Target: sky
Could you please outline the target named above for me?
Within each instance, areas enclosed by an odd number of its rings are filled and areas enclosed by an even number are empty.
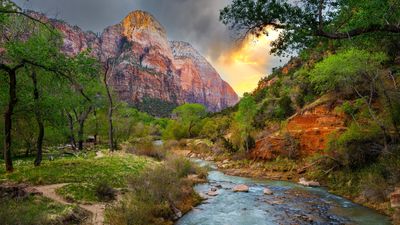
[[[288,60],[269,55],[269,42],[278,34],[272,33],[269,37],[249,38],[242,43],[239,42],[236,32],[230,30],[219,21],[219,10],[228,5],[232,0],[28,0],[14,0],[18,5],[25,9],[30,9],[44,13],[50,17],[64,20],[72,25],[77,25],[83,29],[101,33],[108,26],[117,24],[130,12],[136,10],[143,10],[151,13],[166,29],[169,39],[189,42],[202,54],[206,57],[219,73],[223,79],[227,81],[240,96],[245,92],[250,92],[256,87],[259,80],[270,73],[274,67],[280,66]]]

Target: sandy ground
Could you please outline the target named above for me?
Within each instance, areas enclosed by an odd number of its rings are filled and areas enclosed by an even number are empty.
[[[44,194],[42,195],[53,200],[60,203],[69,205],[72,204],[68,202],[60,196],[56,194],[56,189],[60,188],[68,184],[66,183],[62,183],[64,184],[57,184],[41,186],[36,186],[33,188],[40,192]],[[103,225],[104,223],[104,215],[105,205],[103,204],[95,204],[89,205],[83,204],[79,204],[78,206],[92,213],[92,219],[91,224],[94,225]]]

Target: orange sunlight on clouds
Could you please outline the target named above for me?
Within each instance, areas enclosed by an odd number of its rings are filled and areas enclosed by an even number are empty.
[[[269,73],[271,68],[277,66],[276,63],[277,59],[270,55],[269,54],[270,47],[269,46],[271,41],[277,38],[279,33],[275,31],[270,31],[269,36],[263,35],[258,38],[254,36],[247,38],[241,44],[230,51],[223,54],[216,60],[213,63],[218,72],[222,75],[225,80],[232,86],[239,96],[241,96],[246,92],[250,92],[257,87],[258,81]]]

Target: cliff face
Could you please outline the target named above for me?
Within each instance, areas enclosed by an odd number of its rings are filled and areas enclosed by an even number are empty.
[[[238,103],[238,97],[231,87],[223,80],[212,66],[190,44],[181,42],[169,42],[164,27],[151,15],[142,11],[134,11],[127,16],[118,24],[106,28],[101,35],[97,36],[91,32],[84,32],[78,27],[69,25],[60,21],[48,19],[41,14],[33,13],[37,17],[50,22],[64,34],[64,42],[63,51],[67,54],[72,56],[89,49],[91,54],[105,64],[110,59],[114,60],[112,73],[108,81],[121,100],[134,104],[140,102],[145,98],[152,98],[175,104],[190,103],[202,103],[211,111],[218,111]]]
[[[173,60],[172,52],[169,45],[164,28],[150,15],[144,12],[138,11],[130,14],[119,24],[106,28],[100,37],[101,43],[101,59],[104,63],[109,59],[115,59],[114,69],[109,81],[114,90],[118,93],[120,99],[129,103],[134,104],[140,101],[145,97],[149,98],[160,99],[164,101],[178,104],[182,104],[185,100],[181,94],[181,88],[178,75],[175,68]]]
[[[215,111],[234,105],[238,101],[238,97],[232,88],[226,82],[222,80],[217,72],[207,60],[196,50],[188,43],[174,41],[170,43],[180,78],[184,98],[192,102],[200,103],[206,105],[210,110]]]
[[[288,119],[286,128],[274,133],[269,134],[256,142],[256,147],[251,153],[254,158],[270,160],[275,158],[280,155],[289,155],[291,149],[296,148],[297,152],[300,156],[308,156],[318,152],[321,153],[327,145],[331,134],[335,132],[339,133],[345,131],[345,119],[344,115],[335,112],[332,104],[325,103],[311,107],[306,107],[300,112]]]

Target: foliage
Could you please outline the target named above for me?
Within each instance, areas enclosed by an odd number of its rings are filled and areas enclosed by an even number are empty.
[[[23,199],[16,199],[2,198],[0,202],[0,219],[4,225],[17,225],[15,224],[34,225],[41,224],[41,225],[64,224],[80,224],[88,216],[76,206],[70,205],[64,205],[52,201],[44,197],[38,196],[31,196]]]
[[[146,159],[129,155],[117,155],[113,156],[107,156],[100,158],[81,158],[73,157],[57,159],[53,161],[44,161],[42,166],[36,168],[26,159],[16,160],[16,169],[14,173],[10,174],[5,173],[4,169],[0,169],[0,179],[4,180],[13,181],[20,183],[39,184],[75,183],[87,182],[89,180],[94,183],[97,183],[103,181],[107,181],[114,187],[123,187],[126,183],[126,177],[133,174],[137,174],[146,167],[149,161]]]
[[[99,200],[102,201],[108,202],[116,199],[116,197],[117,191],[106,181],[102,181],[98,183],[97,183],[95,187],[96,195]]]
[[[205,106],[198,104],[191,104],[187,103],[180,106],[173,110],[173,115],[176,119],[169,122],[166,128],[163,133],[163,139],[174,139],[178,140],[184,138],[191,138],[198,135],[203,127],[203,123],[202,118],[206,116],[207,112]]]
[[[64,186],[60,188],[56,189],[56,193],[61,196],[65,199],[70,202],[89,203],[99,202],[100,201],[98,197],[96,195],[95,189],[95,185],[90,183],[72,183]]]
[[[183,209],[184,202],[189,200],[198,199],[195,195],[188,182],[179,177],[185,175],[186,168],[183,170],[179,167],[173,167],[160,165],[151,169],[144,171],[138,176],[133,178],[129,181],[129,185],[132,192],[127,194],[120,203],[106,210],[106,217],[109,223],[117,225],[122,224],[136,225],[159,224],[164,224],[176,218],[175,211],[179,209],[185,212],[189,208]],[[181,172],[175,170],[176,168],[182,171]],[[172,163],[173,166],[178,164]]]
[[[152,139],[146,138],[140,138],[142,139],[137,139],[131,142],[129,148],[128,146],[127,152],[135,154],[141,156],[146,156],[151,157],[157,160],[162,160],[166,158],[167,153],[164,147],[162,146],[157,146],[154,144]]]
[[[321,43],[333,40],[343,40],[366,36],[381,32],[385,33],[400,33],[398,27],[400,11],[400,7],[396,1],[386,0],[372,0],[367,2],[363,1],[350,0],[336,1],[311,1],[303,0],[296,3],[289,1],[263,0],[235,0],[220,12],[220,20],[231,28],[237,30],[245,35],[249,34],[262,35],[267,34],[271,29],[280,31],[279,37],[271,43],[272,48],[271,52],[280,55],[285,53],[296,52],[303,49],[314,47]]]
[[[256,104],[252,96],[246,94],[241,100],[239,104],[239,108],[237,113],[235,115],[235,125],[233,135],[237,137],[234,140],[234,144],[236,144],[241,150],[245,150],[247,152],[252,148],[254,144],[254,140],[251,136],[251,132],[253,131],[253,121],[257,108]]]
[[[177,104],[165,101],[155,98],[148,97],[144,97],[141,102],[140,102],[134,105],[138,108],[138,109],[149,114],[153,116],[162,117],[170,117],[172,113],[172,112],[177,106]]]
[[[377,158],[381,155],[383,148],[383,143],[379,143],[382,139],[379,127],[376,124],[372,123],[367,126],[361,127],[357,123],[352,123],[348,129],[341,135],[337,138],[332,139],[329,145],[331,152],[336,158],[341,160],[341,164],[350,168],[356,168],[363,167],[375,162]]]
[[[383,53],[377,52],[372,53],[365,50],[360,50],[352,48],[353,49],[348,49],[328,57],[321,62],[315,65],[315,68],[310,73],[310,80],[315,84],[315,88],[320,92],[324,92],[332,90],[337,91],[345,91],[349,88],[356,87],[359,85],[364,85],[366,80],[370,80],[365,77],[375,73],[382,68],[382,63],[387,60],[387,56]]]
[[[216,116],[218,117],[208,118],[204,119],[204,124],[200,133],[200,137],[201,136],[205,137],[214,142],[220,139],[221,139],[228,130],[231,122],[231,119],[227,116]]]

